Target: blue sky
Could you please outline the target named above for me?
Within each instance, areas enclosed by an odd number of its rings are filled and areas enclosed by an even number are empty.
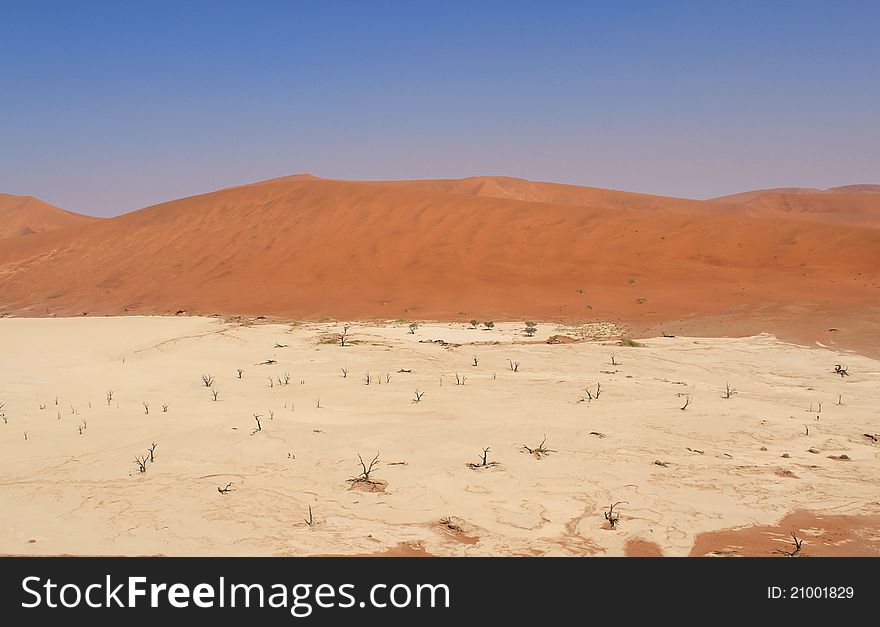
[[[699,198],[770,186],[827,186],[880,180],[880,2],[723,2],[367,2],[159,2],[0,2],[0,192],[33,195],[68,209],[102,216],[231,185],[305,171],[334,179],[439,178],[495,174]]]

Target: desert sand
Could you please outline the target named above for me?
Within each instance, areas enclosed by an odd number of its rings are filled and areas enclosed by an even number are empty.
[[[774,207],[679,199],[501,177],[479,177],[457,181],[351,182],[296,176],[232,188],[152,206],[117,217],[0,240],[0,315],[45,316],[176,314],[273,316],[290,319],[395,319],[454,320],[482,318],[616,323],[640,335],[753,335],[764,332],[807,345],[818,342],[880,356],[880,194],[871,191],[787,196],[759,195],[756,200]],[[792,211],[788,197],[811,203],[813,197],[823,199]]]
[[[422,323],[411,334],[407,322],[293,323],[202,317],[90,317],[0,320],[0,413],[0,554],[247,555],[780,555],[793,549],[791,532],[803,541],[801,554],[880,554],[879,361],[835,348],[791,345],[766,334],[744,338],[647,337],[637,346],[619,346],[620,328],[610,324],[539,324],[534,338],[525,337],[522,322],[497,323],[492,330],[474,329],[465,321]],[[349,481],[360,473],[358,453],[367,462],[379,455],[370,483]],[[615,502],[616,523],[610,529],[605,514]],[[528,452],[545,439],[546,455]],[[348,324],[346,347],[338,336]],[[141,473],[134,457],[147,460]]]
[[[30,235],[41,232],[52,231],[86,224],[97,220],[91,217],[69,212],[29,196],[18,196],[0,193],[0,239]]]

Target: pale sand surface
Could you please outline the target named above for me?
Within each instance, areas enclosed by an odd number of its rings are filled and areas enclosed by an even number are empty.
[[[499,324],[493,331],[471,330],[466,323],[422,324],[413,335],[403,323],[351,323],[352,347],[321,343],[342,324],[234,324],[206,317],[0,319],[0,399],[7,422],[0,422],[0,554],[310,555],[315,554],[554,555],[690,554],[697,534],[746,525],[773,525],[796,510],[865,517],[880,514],[880,445],[863,434],[880,434],[880,361],[850,353],[783,343],[768,335],[736,339],[648,338],[638,349],[616,346],[612,326],[570,328],[543,323],[533,341],[523,336],[521,323]],[[369,460],[379,451],[381,462],[373,476],[388,484],[373,493],[349,487],[358,470],[357,452]],[[608,529],[602,513],[615,501],[622,501],[617,529]],[[140,474],[132,458],[144,453],[156,441],[155,461]],[[546,433],[550,455],[537,459],[520,448],[539,444]],[[468,469],[487,445],[496,467]],[[545,340],[554,333],[594,340],[550,345]],[[587,387],[594,391],[598,382],[602,393],[597,400],[578,402]],[[217,402],[200,379],[213,374]],[[844,379],[832,371],[838,362],[850,367]],[[729,400],[722,397],[727,382],[738,391]],[[254,434],[254,413],[261,414],[262,431]],[[417,388],[426,393],[420,404],[411,403]],[[455,385],[455,373],[467,376],[464,387]],[[508,359],[521,363],[517,373],[509,371]],[[421,340],[441,340],[461,346],[429,344]],[[232,482],[232,490],[224,496],[216,489]],[[311,505],[315,525],[304,524]],[[289,372],[289,386],[276,381]]]

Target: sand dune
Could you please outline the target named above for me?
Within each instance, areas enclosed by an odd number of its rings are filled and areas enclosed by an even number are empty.
[[[491,332],[460,323],[422,325],[411,334],[406,324],[352,325],[345,348],[337,342],[341,324],[231,324],[203,318],[0,319],[2,421],[0,425],[0,554],[322,555],[327,554],[441,555],[603,555],[774,554],[791,548],[791,532],[804,541],[803,555],[878,554],[877,525],[879,361],[827,349],[797,347],[766,336],[739,339],[647,338],[640,347],[618,347],[612,327],[540,324],[534,338],[525,337],[522,325],[498,324]],[[358,453],[368,460],[380,454],[373,485],[352,485],[359,471]],[[141,474],[133,457],[144,457],[155,442],[154,459]],[[611,530],[603,514],[618,500],[619,520]],[[546,455],[530,455],[522,446],[535,448],[546,435]],[[558,333],[576,339],[575,343],[547,344]],[[845,379],[833,371],[836,362],[849,366]],[[211,375],[217,401],[200,376]],[[819,515],[789,515],[807,507]],[[485,468],[480,466],[483,448],[490,447]],[[728,382],[737,392],[724,399]],[[413,404],[416,388],[425,395]],[[314,524],[306,525],[310,505]]]
[[[91,217],[69,212],[29,196],[17,196],[5,194],[0,194],[0,239],[60,229],[92,222],[97,219]]]
[[[793,217],[821,221],[828,223],[857,225],[875,228],[880,228],[880,185],[850,185],[822,190],[801,188],[761,190],[714,199],[725,203],[739,205],[750,216]]]
[[[831,187],[826,189],[797,187],[777,188],[771,188],[755,190],[717,197],[710,200],[710,202],[716,201],[725,203],[740,204],[747,203],[760,197],[766,195],[778,194],[787,195],[810,195],[836,193],[849,193],[880,192],[880,185],[874,184],[854,184],[850,185]]]
[[[711,214],[716,213],[732,215],[742,212],[738,207],[718,202],[693,200],[582,186],[532,181],[518,178],[495,176],[480,176],[462,179],[446,180],[385,181],[377,184],[459,194],[554,204],[555,205],[638,211]]]
[[[877,308],[880,297],[880,230],[857,225],[829,225],[788,217],[763,217],[706,212],[580,206],[425,188],[425,183],[363,183],[292,177],[182,199],[82,226],[0,242],[0,313],[19,315],[113,315],[143,313],[249,314],[305,319],[329,316],[340,319],[487,319],[602,320],[629,324],[636,330],[664,327],[672,333],[749,334],[768,330],[806,342],[859,346],[866,351],[880,349]]]

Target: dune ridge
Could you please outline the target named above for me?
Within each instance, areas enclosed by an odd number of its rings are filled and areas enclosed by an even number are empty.
[[[98,219],[70,212],[57,207],[30,196],[18,196],[6,194],[0,194],[0,239],[32,234],[86,224]]]

